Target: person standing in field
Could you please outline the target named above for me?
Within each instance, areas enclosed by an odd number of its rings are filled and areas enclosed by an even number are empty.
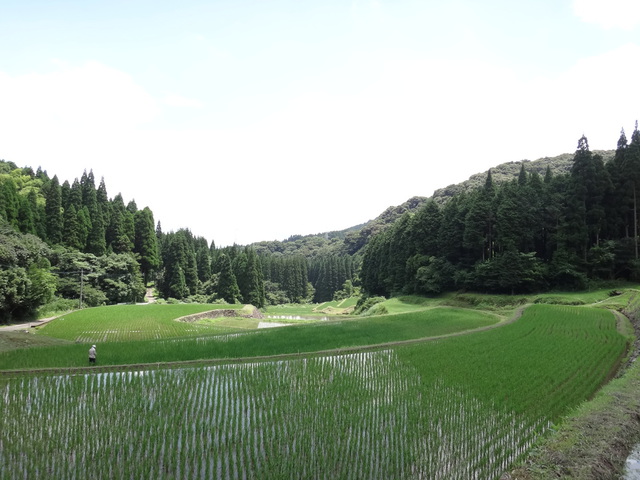
[[[89,363],[91,364],[95,364],[96,362],[96,345],[92,345],[92,346],[89,350]]]

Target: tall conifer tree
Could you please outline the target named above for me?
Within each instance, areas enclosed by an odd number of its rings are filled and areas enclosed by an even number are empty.
[[[237,303],[240,297],[240,292],[235,275],[232,268],[231,261],[228,255],[222,252],[218,259],[218,268],[219,272],[218,287],[218,295],[228,303],[232,304]]]
[[[78,213],[74,205],[70,204],[68,208],[65,209],[64,217],[63,238],[64,244],[69,247],[80,251],[84,247],[82,227]]]
[[[46,238],[49,243],[54,245],[62,243],[63,225],[63,213],[61,192],[61,188],[57,176],[54,175],[46,190],[45,199],[45,216]]]
[[[470,209],[465,218],[464,227],[464,247],[470,251],[472,256],[472,261],[481,260],[486,260],[492,256],[494,247],[493,242],[495,218],[494,203],[495,190],[493,184],[491,170],[488,170],[484,188],[478,190],[470,199]]]
[[[136,211],[134,216],[135,228],[135,233],[134,252],[138,254],[139,258],[140,268],[146,285],[149,280],[151,272],[158,268],[160,263],[157,238],[154,226],[155,222],[151,211],[148,206],[142,210]]]
[[[100,257],[106,253],[105,225],[103,213],[98,201],[98,194],[96,189],[94,176],[92,171],[88,174],[84,174],[81,181],[82,188],[83,204],[87,208],[91,224],[91,229],[88,234],[85,251]]]
[[[640,190],[640,131],[638,131],[638,123],[636,120],[634,131],[631,137],[631,141],[626,150],[624,157],[624,167],[623,165],[624,176],[627,180],[629,188],[631,192],[632,206],[632,217],[631,224],[634,241],[635,259],[638,260],[639,258],[638,233],[638,197]]]

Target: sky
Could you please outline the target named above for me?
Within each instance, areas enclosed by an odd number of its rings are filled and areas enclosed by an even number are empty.
[[[164,232],[186,228],[221,247],[345,229],[365,222],[414,196],[428,197],[438,190],[502,163],[575,152],[579,137],[586,135],[591,149],[614,149],[623,127],[629,137],[640,114],[640,2],[636,0],[313,0],[20,0],[0,0],[0,158],[22,167],[42,168],[63,183],[92,170],[97,182],[104,179],[110,199],[120,192],[126,204],[134,199],[139,209],[149,206]]]

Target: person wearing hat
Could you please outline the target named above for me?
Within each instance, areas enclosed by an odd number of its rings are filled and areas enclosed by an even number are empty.
[[[92,345],[92,346],[89,350],[89,363],[91,364],[95,364],[96,362],[96,345]]]

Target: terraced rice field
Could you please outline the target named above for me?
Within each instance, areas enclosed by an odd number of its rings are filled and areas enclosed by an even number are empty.
[[[520,320],[491,330],[357,353],[313,355],[283,360],[237,363],[203,367],[50,375],[28,375],[0,380],[0,478],[81,478],[91,467],[97,478],[245,479],[424,478],[435,479],[496,479],[531,448],[536,439],[563,414],[593,394],[614,370],[626,350],[627,339],[618,333],[612,312],[590,308],[538,305],[528,308]]]
[[[178,322],[174,320],[178,317],[218,309],[238,308],[242,306],[208,305],[191,304],[183,305],[168,305],[148,304],[146,305],[121,305],[113,307],[101,307],[77,311],[61,317],[40,328],[40,333],[48,336],[70,340],[82,343],[96,343],[156,339],[212,333],[216,333],[215,326],[199,324]]]

